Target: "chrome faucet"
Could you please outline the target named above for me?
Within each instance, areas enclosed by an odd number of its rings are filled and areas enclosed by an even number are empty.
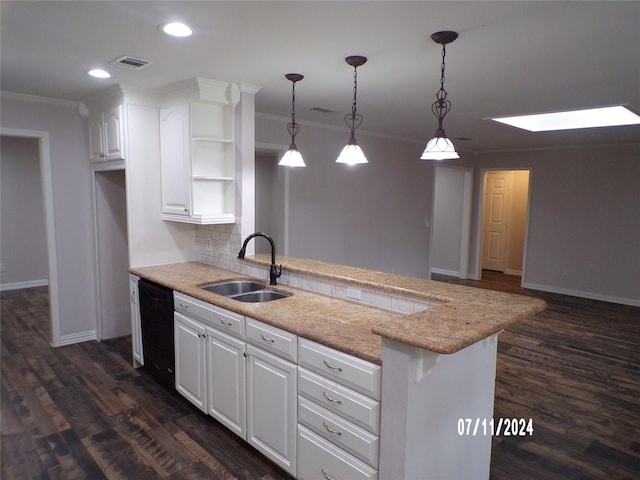
[[[276,268],[275,261],[275,244],[272,238],[267,234],[263,232],[257,232],[251,234],[245,239],[241,249],[239,252],[238,257],[240,259],[244,259],[246,252],[246,247],[248,243],[252,238],[257,237],[263,237],[269,241],[271,248],[271,263],[269,275],[270,275],[270,285],[277,285],[277,278],[281,277],[282,271],[282,266]]]

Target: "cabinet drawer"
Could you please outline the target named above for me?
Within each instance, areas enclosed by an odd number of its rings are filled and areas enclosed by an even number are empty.
[[[374,468],[378,467],[379,438],[338,416],[299,395],[298,402],[298,422],[304,425],[326,439],[350,453]]]
[[[266,324],[251,318],[246,318],[246,335],[247,341],[261,348],[293,362],[297,362],[297,335]]]
[[[203,321],[208,325],[241,339],[245,339],[245,331],[244,316],[221,308],[178,292],[174,292],[174,307],[176,311],[186,313]]]
[[[308,371],[303,368],[298,368],[298,393],[316,403],[374,434],[379,435],[380,411],[380,403],[334,382]]]
[[[343,451],[300,424],[298,431],[298,452],[299,456],[298,471],[298,478],[305,480],[377,480],[378,474],[376,470]]]
[[[380,366],[371,363],[317,343],[304,339],[300,339],[299,350],[299,364],[309,369],[378,400],[380,399]]]

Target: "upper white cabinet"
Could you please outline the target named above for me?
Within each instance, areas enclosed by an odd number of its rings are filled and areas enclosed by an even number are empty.
[[[124,160],[125,156],[124,147],[124,129],[123,106],[120,101],[114,105],[102,107],[97,106],[89,111],[88,123],[90,160],[94,162],[120,160]]]
[[[205,83],[199,78],[195,92],[185,96],[183,89],[160,113],[161,136],[162,214],[163,219],[200,224],[235,223],[235,155],[234,132],[234,109],[239,100],[239,89],[233,84],[209,81]]]

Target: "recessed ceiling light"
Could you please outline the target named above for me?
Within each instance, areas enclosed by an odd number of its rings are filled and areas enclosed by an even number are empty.
[[[87,73],[91,76],[96,78],[100,78],[104,79],[112,77],[111,76],[107,71],[100,69],[92,69]]]
[[[185,24],[178,22],[174,22],[166,24],[161,29],[167,34],[171,36],[178,37],[187,37],[191,36],[193,32],[190,27]]]
[[[640,116],[623,105],[615,106],[537,114],[505,117],[492,117],[491,120],[533,132],[589,128],[631,125],[640,124]]]

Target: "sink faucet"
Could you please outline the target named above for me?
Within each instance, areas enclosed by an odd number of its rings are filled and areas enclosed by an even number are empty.
[[[245,259],[246,247],[250,240],[255,237],[263,237],[269,241],[271,248],[271,263],[269,275],[270,275],[270,285],[277,285],[277,278],[281,277],[282,271],[282,266],[276,268],[275,261],[275,244],[272,238],[267,234],[263,232],[256,232],[251,234],[245,239],[241,249],[239,252],[238,257],[240,259]]]

